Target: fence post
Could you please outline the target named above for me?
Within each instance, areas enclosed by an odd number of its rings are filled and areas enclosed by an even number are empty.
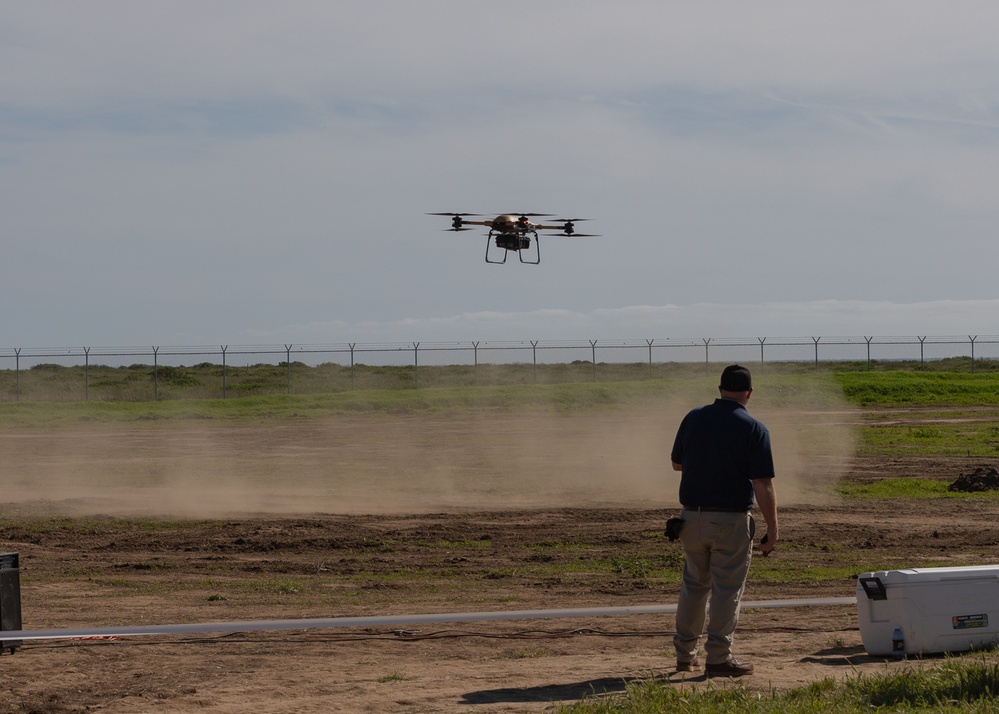
[[[419,388],[418,373],[418,354],[419,342],[413,342],[414,354],[414,384],[415,388]]]
[[[533,370],[533,378],[535,385],[537,382],[537,361],[536,354],[538,342],[536,339],[531,341],[532,348]]]
[[[973,336],[968,335],[971,343],[971,371],[973,375],[975,372],[975,342],[977,338],[977,335]]]
[[[15,348],[15,401],[19,401],[20,391],[20,380],[19,357],[22,348]]]
[[[649,358],[648,362],[649,368],[649,379],[652,379],[653,376],[652,371],[653,367],[652,356],[652,346],[655,340],[656,339],[650,340],[646,339],[648,347],[648,354]]]
[[[152,346],[154,358],[153,385],[154,383],[154,401],[158,400],[158,346]]]
[[[287,394],[291,395],[291,367],[290,352],[292,345],[290,344],[285,344],[286,352],[287,385]]]
[[[920,337],[916,336],[919,340],[920,344],[920,365],[922,366],[924,363],[924,343],[927,336]]]
[[[819,368],[818,348],[818,344],[821,338],[822,337],[817,338],[813,336],[812,338],[814,343],[815,349],[815,371],[818,372]]]
[[[596,382],[596,368],[595,347],[598,341],[594,340],[589,340],[591,347],[591,367],[592,381]]]
[[[227,382],[226,363],[226,359],[227,345],[225,346],[220,346],[222,353],[222,398],[226,400],[227,392]]]
[[[355,373],[355,362],[354,355],[355,347],[356,343],[349,343],[350,352],[351,358],[351,380],[350,378],[351,390],[353,391],[355,387],[354,375]]]
[[[85,401],[89,401],[89,352],[91,348],[87,347],[84,347],[85,359]]]
[[[870,347],[873,336],[869,337],[865,336],[865,338],[867,345],[867,363],[868,371],[871,371],[871,351]]]

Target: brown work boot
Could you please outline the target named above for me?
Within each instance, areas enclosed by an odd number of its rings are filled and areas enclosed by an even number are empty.
[[[741,663],[733,658],[724,662],[713,664],[709,663],[706,665],[705,672],[708,677],[716,676],[739,677],[752,674],[754,670],[753,665],[748,663]]]
[[[687,672],[699,670],[701,666],[700,661],[695,657],[693,660],[685,661],[678,660],[676,664],[676,672]]]

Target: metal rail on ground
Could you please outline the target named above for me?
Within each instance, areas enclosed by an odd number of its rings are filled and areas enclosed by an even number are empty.
[[[280,630],[291,630],[414,625],[437,623],[617,616],[674,613],[678,607],[674,604],[609,607],[430,614],[408,614],[360,617],[314,618],[233,622],[124,626],[72,629],[14,630],[0,632],[4,640],[28,641],[101,637],[126,637]],[[849,605],[856,605],[856,596],[755,601],[741,602],[741,609],[762,609]]]

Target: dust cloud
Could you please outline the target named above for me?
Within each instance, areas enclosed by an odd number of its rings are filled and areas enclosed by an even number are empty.
[[[162,422],[53,429],[10,429],[0,435],[0,459],[4,472],[4,511],[75,515],[156,516],[210,518],[256,514],[360,513],[407,513],[562,507],[676,507],[679,476],[670,469],[670,447],[681,417],[698,402],[675,403],[649,404],[591,412],[479,413],[470,417],[364,414],[322,419],[290,419],[261,424]],[[812,406],[799,399],[783,404],[750,402],[750,411],[765,422],[772,432],[778,471],[777,490],[780,504],[822,504],[833,498],[830,486],[846,471],[855,452],[855,412],[844,404],[830,404],[828,398]]]

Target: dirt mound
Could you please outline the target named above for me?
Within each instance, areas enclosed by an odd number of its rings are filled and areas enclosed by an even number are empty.
[[[962,475],[956,480],[948,486],[948,490],[954,492],[982,492],[986,491],[999,490],[999,471],[994,467],[977,467],[973,472]]]

